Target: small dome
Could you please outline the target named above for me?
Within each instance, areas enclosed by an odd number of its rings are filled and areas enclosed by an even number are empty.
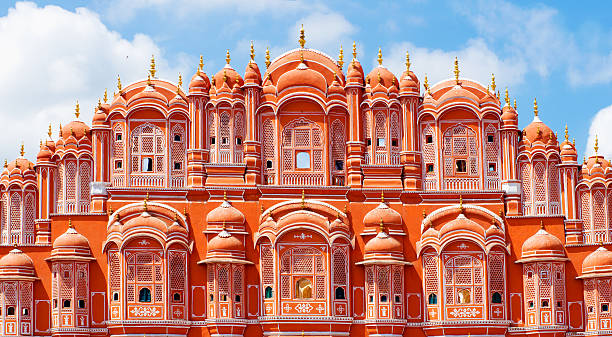
[[[151,85],[147,85],[142,91],[133,96],[128,100],[127,105],[131,105],[135,101],[148,99],[155,100],[159,100],[163,102],[164,104],[168,104],[168,99],[162,93],[158,92],[152,84]]]
[[[332,83],[328,89],[328,96],[335,95],[344,95],[345,93],[344,89],[340,83],[338,82],[337,77]]]
[[[551,142],[551,138],[553,144],[557,144],[556,136],[552,130],[546,125],[542,122],[538,116],[535,116],[533,121],[523,130],[523,139],[527,140],[531,143],[538,141],[547,144]]]
[[[84,136],[89,137],[90,133],[90,128],[83,122],[79,120],[75,120],[62,127],[62,138],[67,139],[72,136],[77,140]]]
[[[362,85],[364,84],[364,72],[360,63],[355,58],[349,65],[347,73],[347,83],[351,84]]]
[[[5,279],[23,277],[35,277],[35,272],[34,265],[32,259],[26,254],[19,249],[15,248],[6,255],[0,259],[0,279]]]
[[[388,89],[392,86],[396,86],[398,82],[394,74],[386,68],[381,65],[373,69],[367,76],[370,81],[370,85],[374,88],[379,84]]]
[[[443,226],[440,230],[440,238],[449,233],[453,233],[461,231],[469,231],[481,234],[481,236],[485,232],[483,227],[474,221],[469,219],[461,212],[456,219],[450,221]]]
[[[574,162],[577,161],[577,152],[573,144],[567,140],[566,140],[560,144],[560,148],[561,150],[560,152],[562,161],[567,162],[565,161],[570,161]]]
[[[177,106],[188,107],[187,101],[186,100],[182,95],[177,93],[177,95],[173,98],[171,99],[169,103],[169,107],[172,108]]]
[[[209,212],[206,218],[207,225],[215,225],[219,227],[224,224],[230,225],[239,226],[243,225],[245,221],[245,217],[243,213],[234,207],[225,199],[220,205]]]
[[[85,249],[89,250],[89,243],[88,239],[84,236],[78,233],[74,228],[75,227],[70,226],[66,232],[58,237],[56,239],[53,243],[53,249],[66,248],[78,248]]]
[[[420,85],[417,77],[413,72],[408,70],[409,71],[404,71],[404,72],[401,77],[400,84],[400,89],[401,93],[410,93],[419,94],[420,92]]]
[[[276,87],[273,85],[271,80],[267,79],[264,83],[264,85],[262,91],[262,95],[265,95],[270,94],[275,95],[276,93]]]
[[[92,123],[94,124],[92,125],[97,125],[104,124],[106,121],[106,117],[107,117],[106,113],[102,110],[96,110],[96,112],[93,117]]]
[[[257,64],[253,61],[250,61],[247,65],[245,72],[245,76],[244,81],[246,84],[250,84],[261,85],[262,80],[261,78],[261,74]]]
[[[226,82],[229,89],[233,88],[236,83],[241,87],[244,83],[243,79],[237,71],[232,68],[229,64],[226,64],[224,68],[219,71],[214,77],[214,85],[218,91]]]
[[[50,161],[53,154],[53,153],[44,143],[37,155],[37,162],[48,161]]]
[[[189,86],[189,93],[206,93],[209,91],[210,87],[210,81],[206,74],[202,71],[198,70],[193,76],[191,79]]]
[[[608,275],[612,274],[612,252],[602,246],[597,249],[593,252],[588,255],[583,261],[582,266],[582,277],[589,276],[594,277],[598,275]]]
[[[112,108],[116,106],[120,106],[125,107],[127,104],[125,98],[124,98],[122,93],[118,93],[120,94],[116,94],[110,106]]]
[[[381,230],[376,236],[367,242],[364,248],[365,255],[372,254],[402,253],[403,249],[402,244],[396,239],[392,237],[387,233]]]
[[[508,104],[506,104],[502,109],[502,113],[501,118],[504,125],[510,126],[508,125],[517,126],[518,124],[518,115],[513,107]]]
[[[607,171],[610,166],[610,162],[602,156],[592,156],[587,159],[586,163],[583,163],[582,170],[584,177],[588,179],[592,176],[598,175],[601,176]]]
[[[278,80],[276,86],[279,93],[288,88],[297,87],[313,87],[319,90],[323,93],[326,93],[327,89],[327,83],[325,77],[320,73],[305,66],[301,66],[305,63],[300,63],[299,67],[281,75]]]
[[[492,225],[486,230],[485,234],[487,238],[494,236],[498,236],[502,238],[506,237],[505,236],[504,232],[498,227],[494,225]]]
[[[27,159],[23,157],[19,157],[12,161],[7,162],[7,166],[6,169],[9,173],[11,173],[16,169],[20,172],[22,173],[29,170],[33,170],[34,168],[34,164]]]
[[[226,252],[224,253],[237,252],[244,252],[245,247],[241,241],[237,237],[233,236],[228,232],[224,228],[219,234],[211,239],[207,246],[208,255],[215,253]]]
[[[557,237],[549,233],[544,228],[540,228],[535,234],[530,237],[523,243],[522,248],[521,260],[524,262],[555,259],[565,259],[566,256],[563,244]]]
[[[377,207],[367,213],[364,217],[363,222],[365,227],[378,227],[382,222],[385,226],[394,225],[402,225],[402,219],[401,214],[389,207],[385,202],[381,202]]]
[[[467,89],[460,85],[454,85],[452,89],[447,91],[436,100],[442,104],[449,100],[456,98],[466,98],[470,101],[472,101],[475,103],[479,103],[480,101],[479,97],[471,91]]]

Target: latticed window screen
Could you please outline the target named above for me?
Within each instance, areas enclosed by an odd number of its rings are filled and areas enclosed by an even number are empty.
[[[282,138],[282,155],[283,183],[293,185],[306,185],[313,184],[323,185],[324,171],[322,130],[316,123],[303,118],[298,118],[290,123],[283,129]]]
[[[491,253],[488,258],[489,287],[490,291],[489,294],[499,293],[503,303],[505,298],[505,281],[504,254]]]
[[[496,125],[490,124],[486,127],[485,134],[485,150],[486,164],[485,169],[487,177],[487,189],[499,189],[499,172],[501,169],[499,166],[500,147],[500,143]]]
[[[178,251],[170,251],[169,256],[169,281],[170,297],[173,298],[174,294],[177,293],[179,294],[180,302],[184,301],[183,299],[185,295],[184,292],[186,288],[186,252]]]
[[[401,133],[402,127],[399,120],[398,114],[396,111],[392,111],[391,115],[390,132],[391,139],[390,142],[390,164],[396,165],[400,163],[401,137]]]
[[[244,147],[243,142],[245,137],[244,118],[244,114],[239,111],[234,113],[233,127],[234,129],[234,139],[232,143],[234,147],[234,154],[233,163],[242,163],[244,160],[243,154],[244,152]]]
[[[445,177],[479,176],[478,163],[478,141],[475,132],[470,128],[464,125],[459,124],[449,128],[444,134],[443,145],[443,151],[444,173]]]
[[[56,176],[56,196],[57,194],[56,203],[56,211],[61,214],[64,210],[63,206],[64,196],[64,187],[63,183],[64,181],[65,167],[63,162],[60,162],[58,166],[58,170]]]
[[[149,289],[152,295],[151,302],[160,303],[164,301],[163,287],[164,283],[162,253],[160,252],[144,252],[138,251],[130,252],[126,251],[127,260],[125,277],[127,289],[127,302],[136,302],[139,298],[139,292],[141,288],[145,287]]]
[[[89,297],[89,293],[88,286],[89,282],[88,271],[88,265],[84,263],[76,264],[76,271],[75,282],[76,294],[75,294],[77,301],[82,300],[86,303]],[[80,307],[81,311],[86,311],[87,306],[85,308],[81,308]],[[77,304],[76,308],[79,309],[79,307]]]
[[[89,205],[91,196],[90,193],[90,184],[92,180],[92,169],[90,161],[81,161],[79,167],[79,198],[81,202],[80,208],[80,212],[85,212],[89,210]]]
[[[305,278],[309,280],[312,286],[311,293],[313,299],[326,299],[326,279],[325,256],[321,250],[310,247],[294,247],[286,250],[282,255],[281,260],[287,256],[290,258],[289,270],[281,270],[280,275],[281,275],[281,298],[292,299],[298,298],[298,294],[295,285],[298,280]],[[283,279],[289,280],[284,285],[282,282]]]
[[[423,156],[423,163],[424,161],[423,169],[425,180],[425,190],[433,190],[437,188],[437,176],[436,174],[437,170],[436,149],[437,151],[436,143],[437,141],[434,132],[434,130],[430,124],[427,124],[424,129],[423,132],[422,140],[421,140]]]
[[[24,204],[24,208],[23,227],[21,235],[21,242],[27,244],[34,244],[35,226],[35,211],[36,203],[35,194],[30,192],[26,194]]]
[[[125,163],[125,138],[126,136],[124,132],[123,127],[121,123],[116,123],[113,129],[112,148],[112,158],[113,172],[119,173],[123,172]]]
[[[33,295],[33,282],[20,282],[19,300],[19,304],[21,308],[20,313],[22,319],[26,318],[29,319],[29,316],[32,315]],[[27,308],[28,315],[25,315],[26,311],[23,310]]]
[[[8,210],[8,200],[7,193],[3,193],[2,198],[0,201],[0,244],[4,244],[8,243],[7,224],[9,222],[8,217],[7,219],[9,213]]]
[[[564,310],[565,306],[565,296],[566,298],[565,291],[565,271],[564,264],[560,263],[556,263],[553,265],[554,277],[554,294],[555,302],[554,304],[557,310]]]
[[[372,143],[373,141],[371,124],[372,122],[371,116],[371,112],[365,109],[362,114],[363,131],[365,146],[366,144],[366,149],[364,157],[365,164],[371,164],[371,159],[372,153],[371,155]]]
[[[263,149],[263,163],[262,163],[264,171],[266,174],[266,178],[264,182],[267,184],[274,184],[276,183],[275,179],[276,177],[274,173],[276,166],[276,155],[275,142],[276,138],[274,125],[272,119],[267,119],[263,122],[262,135],[263,139],[261,140]]]
[[[273,287],[274,281],[274,268],[272,247],[269,245],[261,245],[260,249],[261,277],[263,285],[264,291],[267,286]]]
[[[65,185],[66,192],[66,201],[67,203],[76,201],[77,188],[76,185],[77,169],[76,162],[72,161],[67,161],[66,166],[66,187]]]
[[[549,186],[548,188],[549,194],[548,198],[551,209],[551,215],[553,210],[555,215],[560,212],[560,208],[557,206],[553,207],[553,205],[558,205],[560,202],[560,191],[559,170],[557,162],[550,162],[548,168],[548,182]]]
[[[532,206],[532,193],[531,180],[532,182],[531,175],[531,165],[523,161],[520,165],[520,170],[522,186],[522,197],[523,211],[525,215],[531,214]]]
[[[337,119],[332,123],[330,138],[331,140],[331,161],[330,165],[332,173],[332,185],[344,185],[344,175],[346,168],[346,145],[345,128],[344,124],[341,120]]]
[[[187,142],[185,130],[185,125],[176,123],[172,128],[170,136],[170,141],[171,145],[170,149],[171,153],[171,160],[170,162],[171,168],[170,172],[172,177],[171,184],[172,187],[183,187],[185,184],[186,160],[186,144]]]
[[[337,288],[341,288],[343,293],[345,294],[344,298],[339,298],[335,297],[335,299],[344,299],[348,298],[348,267],[349,263],[348,258],[348,247],[344,246],[338,246],[333,248],[332,252],[332,263],[333,287],[332,291],[336,291]]]
[[[536,305],[535,303],[536,299],[536,287],[535,287],[537,275],[535,270],[531,264],[525,264],[523,270],[524,297],[525,305],[526,310],[536,310]]]
[[[134,128],[130,141],[131,157],[132,163],[131,167],[133,173],[154,173],[161,174],[165,173],[165,137],[163,132],[159,126],[147,123]]]
[[[598,232],[606,229],[606,225],[605,220],[605,203],[604,192],[601,190],[593,190],[592,193],[592,204],[593,226],[594,230]]]
[[[445,303],[453,305],[470,304],[482,304],[484,300],[483,297],[484,284],[483,279],[483,265],[480,260],[470,255],[460,255],[449,258],[445,263],[444,268]]]
[[[429,296],[433,294],[436,298],[436,302],[439,297],[438,259],[437,255],[427,254],[423,256],[424,272],[424,288],[426,292],[426,297],[429,302]],[[437,303],[428,303],[431,304],[437,304]]]
[[[591,209],[590,192],[586,190],[582,190],[580,194],[581,210],[581,214],[583,221],[583,228],[586,236],[588,232],[592,231],[593,227],[591,221]]]
[[[379,111],[374,112],[374,138],[372,141],[375,149],[374,154],[375,158],[374,162],[377,164],[388,164],[388,156],[389,140],[387,136],[387,117],[385,112]]]
[[[9,243],[14,244],[19,243],[19,239],[21,231],[22,211],[22,198],[19,192],[14,192],[11,194],[10,205],[10,232]]]

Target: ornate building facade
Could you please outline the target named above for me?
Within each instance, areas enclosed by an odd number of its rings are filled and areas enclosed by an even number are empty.
[[[366,75],[355,53],[345,65],[342,50],[338,60],[306,47],[303,35],[299,47],[270,60],[268,51],[263,75],[252,54],[243,74],[232,67],[228,50],[225,66],[214,75],[207,75],[202,59],[185,92],[180,84],[157,78],[153,59],[147,79],[123,86],[118,78],[117,92],[97,105],[91,126],[77,119],[66,124],[42,143],[35,164],[22,156],[7,163],[0,176],[0,335],[13,336],[512,336],[612,335],[612,225],[612,166],[598,154],[578,163],[576,149],[566,133],[563,141],[540,119],[535,101],[533,122],[520,131],[517,108],[497,92],[494,77],[488,87],[460,76],[457,60],[453,77],[431,86],[425,77],[423,89],[407,58],[405,71],[398,78],[386,68],[379,50],[379,64]]]

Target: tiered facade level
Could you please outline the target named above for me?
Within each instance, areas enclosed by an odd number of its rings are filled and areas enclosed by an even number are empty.
[[[612,169],[608,160],[596,155],[579,164],[574,144],[566,137],[560,144],[555,133],[539,119],[536,102],[533,122],[519,131],[517,108],[497,93],[493,77],[490,88],[459,76],[457,60],[454,77],[429,87],[425,77],[423,90],[408,61],[399,79],[386,69],[379,50],[379,65],[365,75],[355,53],[348,64],[306,47],[302,36],[301,47],[267,61],[263,77],[252,55],[243,75],[232,68],[228,51],[226,66],[209,78],[201,61],[185,93],[180,85],[157,78],[153,61],[147,79],[123,87],[118,79],[118,92],[98,104],[90,127],[76,118],[42,143],[35,164],[22,156],[7,163],[0,177],[0,335],[13,336],[510,336],[612,335],[612,252],[606,249],[612,244]]]

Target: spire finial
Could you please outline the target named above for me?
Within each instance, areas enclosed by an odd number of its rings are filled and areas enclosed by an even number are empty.
[[[411,64],[410,59],[409,51],[406,51],[406,58],[405,62],[406,68],[406,72],[409,73]]]
[[[226,53],[226,64],[229,65],[231,60],[229,48],[228,50],[227,48]]]
[[[48,131],[48,135],[50,139],[52,136],[52,126],[50,122],[49,124]]]
[[[143,204],[144,210],[145,212],[148,211],[148,206],[149,194],[148,191],[144,199]]]
[[[5,158],[4,164],[4,168],[7,168],[8,166],[7,158],[6,160]]]
[[[380,222],[379,229],[380,227],[380,232],[384,232],[384,222],[382,217],[380,217]]]
[[[80,108],[78,100],[76,102],[75,111],[75,115],[77,119],[79,118],[80,114]]]
[[[510,102],[508,88],[506,88],[505,91],[505,99],[506,105],[510,106]]]
[[[341,44],[338,59],[338,63],[341,69],[343,68],[344,61],[343,59],[344,57],[343,52],[343,48]]]
[[[382,52],[380,46],[378,52],[378,57],[377,59],[379,66],[382,66],[383,59],[382,58]]]
[[[24,157],[25,152],[24,149],[24,144],[22,143],[20,147],[20,156],[23,157]]]
[[[427,74],[425,74],[424,83],[423,82],[424,87],[429,95],[431,95],[430,87],[428,81]]]
[[[203,71],[203,64],[204,66],[203,59],[203,55],[200,55],[199,66],[198,64],[199,68],[198,70],[200,71]]]
[[[94,113],[97,110],[101,110],[102,108],[102,103],[99,97],[98,101],[97,108],[94,109]]]
[[[266,53],[265,60],[266,58],[265,65],[266,63],[266,68],[268,68],[271,63],[270,60],[270,56],[269,47],[266,47]]]
[[[303,210],[305,207],[305,193],[304,189],[302,189],[301,196],[301,206]]]
[[[117,77],[117,86],[119,93],[120,95],[122,91],[122,86],[120,76],[119,74]]]
[[[545,229],[545,227],[542,220],[540,220],[540,229],[546,230]]]
[[[354,40],[352,47],[352,52],[353,60],[356,60],[357,58],[357,54],[356,43]]]
[[[598,154],[599,147],[598,144],[598,136],[596,133],[595,138],[595,146],[594,144],[595,156],[599,155]]]
[[[227,201],[228,200],[227,195],[227,191],[224,191],[223,198],[224,201]]]
[[[515,111],[517,110],[517,103],[515,98],[514,101],[514,102],[513,106]]]
[[[304,28],[302,23],[300,31],[300,36],[298,41],[300,45],[301,48],[304,48],[306,42],[305,37]]]
[[[381,203],[384,203],[385,202],[384,197],[384,191],[381,191]]]
[[[106,87],[105,89],[103,99],[104,103],[106,104],[108,100],[108,95]]]
[[[459,58],[455,57],[454,64],[454,69],[455,79],[457,86],[459,83],[459,74],[460,74],[458,62],[458,59]]]
[[[148,74],[147,79],[147,85],[150,86],[151,86],[151,76],[152,75]]]
[[[538,99],[534,98],[534,107],[533,105],[534,111],[534,116],[537,117],[538,115],[538,109],[537,100]]]
[[[254,62],[255,54],[254,48],[253,41],[251,41],[250,48],[250,62]]]
[[[59,137],[61,138],[63,135],[61,122],[59,125]]]
[[[494,93],[495,93],[496,89],[495,77],[494,73],[492,73],[491,78],[491,88]]]
[[[565,141],[568,142],[568,127],[566,123],[565,128]]]
[[[68,224],[69,228],[73,229],[74,227],[72,223],[71,218],[69,218],[69,220]]]
[[[576,141],[575,143],[575,138],[573,138],[572,143],[574,146],[575,148]]]
[[[154,55],[152,55],[150,63],[150,68],[149,72],[152,78],[154,78],[156,73],[156,67],[155,62]]]
[[[460,193],[459,200],[459,209],[461,214],[463,214],[464,210],[463,201],[462,195]]]

